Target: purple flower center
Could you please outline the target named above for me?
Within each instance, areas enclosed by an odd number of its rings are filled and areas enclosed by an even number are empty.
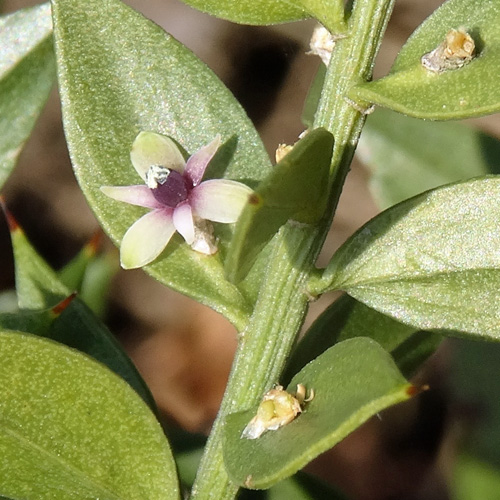
[[[150,188],[156,200],[169,207],[174,208],[180,203],[186,200],[192,187],[187,179],[180,173],[175,170],[169,169],[165,167],[152,166],[148,172],[146,178],[147,184]]]

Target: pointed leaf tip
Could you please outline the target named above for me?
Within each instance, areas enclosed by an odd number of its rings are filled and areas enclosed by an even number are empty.
[[[329,172],[334,140],[333,135],[325,129],[318,128],[309,132],[295,144],[251,194],[238,220],[232,242],[225,263],[226,276],[235,283],[239,282],[245,277],[263,249],[280,228],[290,220],[307,224],[316,224],[321,217],[326,206]]]
[[[103,238],[103,234],[101,230],[97,230],[91,238],[86,245],[86,250],[88,253],[90,257],[95,255],[101,246]]]
[[[406,393],[409,397],[413,397],[421,393],[429,390],[430,386],[427,384],[420,386],[411,385],[407,388]]]
[[[22,230],[19,224],[7,207],[5,200],[3,196],[1,196],[0,199],[0,206],[2,210],[4,213],[9,230],[12,233],[16,231],[22,231]]]
[[[74,292],[61,301],[55,306],[51,309],[52,314],[56,317],[58,317],[73,301],[77,296],[79,294],[76,292]]]

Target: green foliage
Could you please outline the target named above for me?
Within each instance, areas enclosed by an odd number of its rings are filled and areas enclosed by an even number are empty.
[[[184,0],[186,4],[209,14],[238,23],[254,25],[269,25],[300,20],[312,16],[322,23],[332,31],[338,30],[343,32],[344,26],[344,8],[342,0],[243,0],[236,2],[229,0]]]
[[[21,310],[15,313],[9,312],[0,313],[0,328],[3,330],[16,330],[41,336],[46,336],[50,328],[57,316],[51,307],[47,309],[33,310]]]
[[[104,498],[109,499],[179,499],[179,494],[174,461],[160,425],[146,405],[126,383],[100,364],[77,352],[47,340],[16,332],[0,332],[0,399],[3,405],[0,420],[0,493],[9,497],[31,500]]]
[[[154,410],[155,404],[149,390],[130,359],[108,329],[78,297],[68,302],[55,313],[53,306],[67,298],[72,291],[61,282],[56,274],[30,244],[21,228],[14,224],[11,230],[11,235],[15,259],[16,283],[20,313],[0,315],[0,323],[2,327],[31,333],[50,338],[66,345],[77,349],[93,357],[104,364],[127,381]],[[14,220],[8,215],[12,227]]]
[[[377,109],[375,113],[369,116],[364,127],[357,150],[358,157],[371,169],[370,188],[379,207],[386,208],[417,194],[445,184],[478,176],[494,173],[500,173],[500,141],[485,133],[459,123],[449,122],[427,122],[382,109]]]
[[[230,0],[184,0],[185,3],[195,8],[214,16],[235,22],[253,25],[266,25],[294,21],[306,18],[307,14],[303,8],[295,2],[279,0],[240,0],[237,2]]]
[[[48,308],[53,306],[57,303],[66,298],[72,291],[64,286],[64,284],[57,278],[56,274],[31,245],[21,227],[17,225],[8,212],[7,217],[11,224],[10,231],[14,255],[16,287],[19,308],[33,310]]]
[[[451,500],[497,500],[500,489],[500,474],[499,470],[486,463],[471,456],[463,455],[458,458],[453,472],[453,476],[451,482]]]
[[[326,499],[333,500],[345,500],[347,499],[331,486],[318,478],[302,472],[299,472],[281,481],[265,491],[261,490],[242,490],[238,496],[238,500],[322,500]],[[196,473],[203,451],[202,447],[198,447],[190,450],[175,454],[176,463],[181,484],[191,487],[194,481]]]
[[[145,209],[111,200],[99,188],[143,183],[130,162],[131,145],[141,130],[170,135],[186,158],[219,135],[223,140],[204,177],[234,179],[255,189],[236,226],[214,226],[219,251],[211,257],[195,252],[177,235],[145,270],[161,282],[224,314],[240,331],[239,346],[228,389],[195,478],[204,441],[175,433],[182,486],[193,486],[192,500],[231,500],[239,486],[271,489],[261,494],[247,490],[241,498],[304,499],[341,498],[336,492],[296,471],[335,444],[376,413],[419,392],[402,376],[412,373],[434,350],[444,334],[499,340],[500,317],[495,294],[500,281],[499,177],[466,178],[498,172],[499,141],[455,124],[428,124],[381,110],[369,119],[358,151],[373,171],[373,184],[379,204],[391,207],[356,232],[336,253],[324,273],[312,269],[333,217],[326,207],[335,207],[364,119],[358,108],[374,103],[417,117],[441,120],[481,115],[500,110],[500,0],[448,0],[418,28],[400,53],[389,76],[374,82],[368,80],[394,0],[356,0],[344,6],[344,0],[187,0],[195,8],[238,22],[269,24],[314,17],[335,35],[342,34],[329,71],[321,66],[305,106],[303,120],[311,127],[320,100],[318,120],[328,128],[311,130],[274,168],[245,112],[213,73],[182,45],[119,0],[52,0],[56,61],[53,56],[51,22],[47,3],[0,19],[0,40],[4,48],[0,61],[0,186],[9,174],[47,96],[57,64],[65,130],[73,166],[82,190],[105,231],[118,246],[127,230]],[[175,466],[167,442],[153,414],[129,385],[155,410],[154,402],[140,375],[109,331],[83,301],[71,293],[76,287],[98,313],[117,260],[97,257],[87,248],[58,274],[37,253],[9,214],[14,251],[19,312],[0,314],[0,497],[18,499],[80,498],[179,499]],[[315,395],[292,421],[255,439],[242,438],[242,431],[256,414],[257,400],[279,377],[293,394],[300,383]],[[486,499],[498,484],[498,473],[477,460],[460,460],[453,488],[459,500],[480,489]],[[450,63],[442,49],[439,72],[422,66],[422,56],[441,46],[450,30],[464,28],[474,39],[477,53],[463,64]],[[311,298],[333,288],[348,292],[323,312],[289,357]],[[495,458],[496,434],[489,440],[482,435],[477,448]],[[104,366],[68,347],[73,347],[102,362]],[[477,377],[489,391],[492,385]]]
[[[342,289],[365,304],[409,325],[423,329],[455,330],[493,340],[500,337],[500,318],[495,295],[490,292],[497,288],[500,275],[498,244],[500,237],[498,222],[500,215],[498,201],[500,194],[500,177],[486,177],[442,187],[422,194],[387,210],[366,224],[337,251],[327,269],[320,285],[322,289]]]
[[[103,185],[128,185],[142,183],[131,164],[129,156],[132,143],[139,131],[150,130],[172,136],[191,154],[221,133],[223,143],[207,173],[208,177],[226,177],[243,182],[253,187],[270,172],[270,164],[256,131],[235,99],[210,70],[187,50],[157,26],[116,0],[90,0],[84,4],[77,0],[55,0],[53,4],[56,50],[65,129],[74,168],[84,193],[102,225],[115,242],[119,242],[128,227],[144,213],[144,209],[113,201],[103,195],[99,188]],[[145,270],[161,282],[210,306],[241,327],[245,324],[250,305],[240,291],[225,279],[221,259],[232,235],[221,231],[218,255],[206,256],[193,251],[178,238],[174,238],[160,257]]]
[[[2,48],[0,55],[0,186],[2,186],[14,167],[24,144],[29,136],[53,85],[55,77],[55,65],[52,38],[52,26],[49,3],[13,13],[0,19],[0,44]]]
[[[318,106],[326,74],[327,68],[324,64],[320,64],[320,65],[309,89],[303,108],[301,119],[303,123],[307,128],[311,128],[313,126],[315,114]]]
[[[344,21],[344,0],[295,0],[296,4],[304,8],[310,15],[316,19],[333,34],[338,35],[345,31],[346,27]]]
[[[330,485],[313,476],[298,472],[297,474],[278,483],[267,491],[266,500],[322,500],[326,499],[333,500],[347,500],[344,496],[336,490]]]
[[[401,375],[390,356],[374,341],[364,338],[356,338],[340,343],[329,349],[305,367],[292,380],[286,390],[294,394],[297,384],[304,384],[308,390],[314,389],[314,399],[306,404],[304,411],[295,420],[275,431],[269,431],[255,440],[241,438],[242,431],[256,413],[256,407],[246,411],[228,415],[224,429],[224,461],[230,477],[236,483],[249,488],[267,488],[295,472],[315,457],[333,446],[369,418],[389,406],[408,399],[412,393],[412,387]],[[365,367],[378,367],[375,371]]]
[[[399,368],[405,376],[411,376],[414,371],[428,356],[432,354],[441,341],[440,335],[430,332],[424,332],[399,322],[370,308],[346,294],[344,294],[321,313],[295,348],[288,362],[282,381],[287,382],[301,369],[327,349],[340,342],[355,337],[369,337],[381,345],[386,351],[390,352]]]
[[[464,415],[462,425],[466,430],[461,437],[461,444],[467,454],[496,468],[500,468],[500,429],[498,423],[500,419],[500,401],[498,397],[500,390],[500,379],[496,375],[500,359],[500,345],[488,343],[461,340],[455,340],[451,346],[452,357],[449,369],[449,386],[451,398],[458,408],[470,408],[477,409],[477,414],[467,420],[468,414]]]
[[[368,102],[377,104],[411,116],[440,120],[464,118],[488,114],[500,111],[500,88],[498,84],[500,77],[500,0],[448,0],[427,19],[415,32],[401,50],[389,75],[379,80],[360,84],[351,90],[349,97],[358,102]],[[449,30],[463,27],[471,34],[476,46],[476,55],[470,63],[461,68],[435,73],[424,68],[421,63],[421,57],[441,44]]]
[[[97,235],[87,244],[82,249],[74,258],[57,273],[60,281],[70,290],[77,290],[81,299],[97,316],[102,317],[105,312],[108,294],[112,279],[119,269],[118,258],[114,253],[108,253],[100,254],[97,249],[99,237]]]
[[[294,145],[291,151],[274,167],[272,171],[258,186],[238,221],[226,262],[226,271],[229,278],[237,282],[244,277],[263,248],[284,224],[289,220],[305,224],[316,224],[324,212],[327,200],[329,171],[334,137],[324,129],[315,129]]]

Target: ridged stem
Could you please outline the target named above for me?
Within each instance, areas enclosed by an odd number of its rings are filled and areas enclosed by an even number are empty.
[[[347,93],[354,84],[370,79],[374,60],[395,0],[356,0],[348,24],[348,36],[338,42],[328,70],[318,110],[315,119],[315,127],[325,127],[334,135],[335,141],[331,171],[331,195],[328,209],[318,227],[300,226],[291,222],[283,227],[273,241],[273,249],[256,305],[248,325],[240,335],[240,340],[221,408],[210,435],[192,492],[192,500],[230,500],[236,496],[238,489],[229,479],[223,465],[222,442],[224,419],[229,413],[244,410],[257,403],[265,392],[278,381],[302,325],[308,307],[307,283],[314,269],[314,265],[329,228],[365,117],[359,109],[346,99]]]

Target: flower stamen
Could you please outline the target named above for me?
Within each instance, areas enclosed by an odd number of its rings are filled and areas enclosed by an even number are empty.
[[[158,186],[158,184],[164,184],[167,180],[172,170],[168,168],[161,165],[151,165],[146,173],[145,177],[146,185],[151,189],[156,189]]]

